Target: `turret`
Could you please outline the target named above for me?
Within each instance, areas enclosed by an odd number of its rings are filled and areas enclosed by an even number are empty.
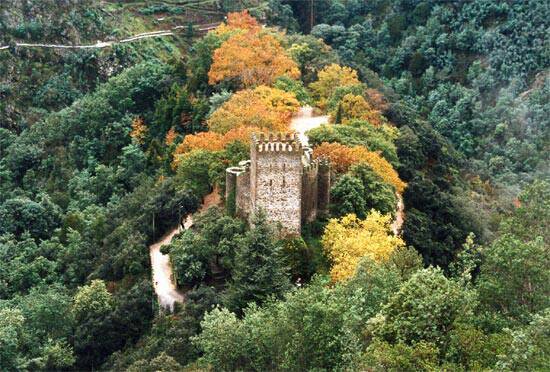
[[[317,195],[318,199],[317,206],[319,216],[327,216],[329,212],[331,177],[330,162],[326,159],[319,159],[318,174],[318,186]]]

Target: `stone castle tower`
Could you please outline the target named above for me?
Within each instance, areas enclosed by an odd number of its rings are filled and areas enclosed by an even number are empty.
[[[318,215],[328,212],[330,181],[330,167],[327,161],[312,160],[312,149],[302,146],[296,135],[271,135],[267,137],[262,134],[252,137],[250,160],[240,162],[238,167],[231,167],[226,170],[226,202],[229,213],[240,217],[247,218],[255,211],[260,209],[264,211],[269,222],[280,224],[284,235],[300,235],[302,223],[314,221]]]

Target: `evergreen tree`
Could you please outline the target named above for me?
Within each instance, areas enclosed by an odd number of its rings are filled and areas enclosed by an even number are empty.
[[[186,35],[185,35],[188,40],[192,40],[194,36],[194,32],[193,25],[190,21],[187,26],[186,33]]]
[[[341,124],[342,122],[342,114],[343,116],[342,109],[342,104],[340,103],[339,102],[335,117],[334,122],[336,124]]]
[[[226,304],[232,311],[239,312],[250,302],[261,304],[271,296],[280,297],[290,286],[290,282],[280,249],[274,238],[273,231],[266,221],[265,213],[259,212],[253,219],[253,226],[243,237],[237,245],[234,268],[231,282],[226,294]]]

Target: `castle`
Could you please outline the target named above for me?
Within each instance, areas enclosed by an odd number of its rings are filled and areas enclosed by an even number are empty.
[[[276,224],[280,223],[282,234],[286,236],[295,236],[301,233],[302,224],[315,220],[318,215],[326,214],[328,210],[330,190],[330,167],[327,160],[312,160],[312,150],[302,145],[296,134],[279,135],[267,135],[252,135],[250,160],[243,161],[236,167],[231,167],[226,170],[226,205],[230,214],[249,219],[253,212],[260,209],[264,211],[269,222]]]

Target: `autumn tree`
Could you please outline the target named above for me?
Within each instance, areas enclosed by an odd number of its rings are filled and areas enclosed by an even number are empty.
[[[236,93],[216,111],[212,115],[208,121],[208,126],[211,131],[224,134],[234,128],[243,127],[253,127],[266,130],[283,132],[288,131],[290,121],[292,116],[298,109],[300,105],[293,94],[285,92],[281,90],[264,86],[260,86],[254,89],[244,90]]]
[[[330,115],[333,122],[346,124],[355,119],[364,120],[375,126],[380,126],[386,122],[385,118],[380,114],[382,113],[372,107],[362,95],[346,94],[342,98],[337,106],[336,110],[332,111]],[[337,122],[336,118],[339,112],[339,121]]]
[[[331,219],[325,229],[322,238],[323,247],[333,263],[330,274],[333,281],[347,280],[353,276],[361,259],[366,256],[376,261],[385,261],[396,248],[403,247],[404,243],[402,239],[390,233],[391,215],[383,215],[376,211],[372,211],[363,221],[354,214],[350,214],[338,219]]]
[[[356,71],[348,67],[342,66],[335,64],[331,64],[319,72],[317,81],[310,84],[310,87],[318,101],[318,105],[322,108],[324,108],[328,99],[338,87],[352,86],[360,84]]]
[[[182,154],[198,149],[213,151],[219,151],[225,149],[228,144],[238,141],[244,144],[250,144],[252,133],[259,133],[263,131],[255,127],[238,127],[230,130],[224,134],[213,132],[203,132],[192,135],[187,135],[181,143],[176,148],[174,154],[176,157]]]
[[[136,117],[132,122],[132,129],[130,133],[130,137],[136,141],[137,143],[142,144],[144,143],[145,137],[147,134],[148,129],[144,121],[141,117]]]
[[[300,74],[297,65],[287,54],[275,36],[267,34],[247,32],[234,34],[214,52],[212,65],[208,74],[209,78],[209,84],[213,85],[227,79],[238,79],[244,88],[262,85],[271,85],[277,77],[285,75],[294,78],[298,78]]]
[[[240,31],[257,32],[261,29],[261,25],[257,21],[257,20],[248,13],[246,9],[240,12],[231,12],[227,14],[227,18],[225,23],[221,23],[214,31],[215,33],[220,34],[224,34],[236,31]]]
[[[347,171],[352,165],[356,164],[365,163],[371,167],[373,171],[377,174],[387,183],[395,187],[397,192],[402,193],[407,184],[401,180],[398,174],[389,162],[382,157],[379,153],[370,151],[363,146],[357,146],[351,147],[336,143],[329,143],[325,142],[315,148],[313,154],[315,158],[325,157],[329,159],[332,165],[336,171],[342,173]]]
[[[168,147],[169,146],[173,145],[177,138],[177,133],[173,127],[172,126],[166,134],[165,139],[165,143]]]

